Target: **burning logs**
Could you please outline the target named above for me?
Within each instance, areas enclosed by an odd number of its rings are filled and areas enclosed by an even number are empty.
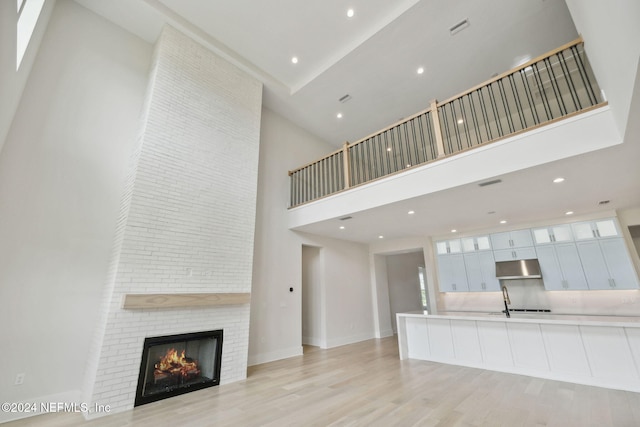
[[[197,361],[191,358],[185,357],[184,349],[179,356],[175,349],[172,348],[167,351],[166,355],[161,358],[159,362],[154,365],[154,384],[164,386],[183,383],[194,379],[200,376],[200,370]]]

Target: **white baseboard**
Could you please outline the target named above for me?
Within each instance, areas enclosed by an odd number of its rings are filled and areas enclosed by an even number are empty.
[[[373,333],[361,333],[363,334],[358,334],[344,337],[340,337],[327,340],[327,348],[331,348],[363,341],[376,338]]]
[[[269,362],[288,358],[303,355],[303,350],[302,346],[270,352],[253,355],[249,355],[248,360],[248,366],[252,366]]]
[[[326,348],[326,344],[322,339],[313,337],[304,337],[303,335],[302,340],[302,344],[305,345],[315,346],[317,347]]]
[[[380,331],[380,336],[375,338],[383,338],[395,335],[396,333],[391,329],[388,329]]]

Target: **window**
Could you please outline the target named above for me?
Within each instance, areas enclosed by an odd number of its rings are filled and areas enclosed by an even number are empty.
[[[419,267],[419,277],[421,293],[422,304],[423,310],[427,311],[427,299],[426,295],[425,278],[425,268],[423,267]]]
[[[46,0],[17,0],[17,12],[18,16],[17,25],[16,50],[16,71],[20,68],[21,63],[33,33],[45,1]]]

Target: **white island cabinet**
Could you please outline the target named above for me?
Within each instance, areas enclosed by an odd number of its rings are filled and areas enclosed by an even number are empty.
[[[464,316],[397,313],[399,352],[401,359],[417,359],[525,375],[536,377],[629,391],[640,392],[640,318],[570,318],[563,316],[552,316],[545,318],[508,318],[495,315],[479,315]]]

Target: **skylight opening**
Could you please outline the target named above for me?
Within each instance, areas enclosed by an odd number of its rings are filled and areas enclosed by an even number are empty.
[[[25,53],[36,26],[39,17],[43,7],[45,0],[17,0],[17,11],[18,15],[16,45],[16,71],[19,69]]]

